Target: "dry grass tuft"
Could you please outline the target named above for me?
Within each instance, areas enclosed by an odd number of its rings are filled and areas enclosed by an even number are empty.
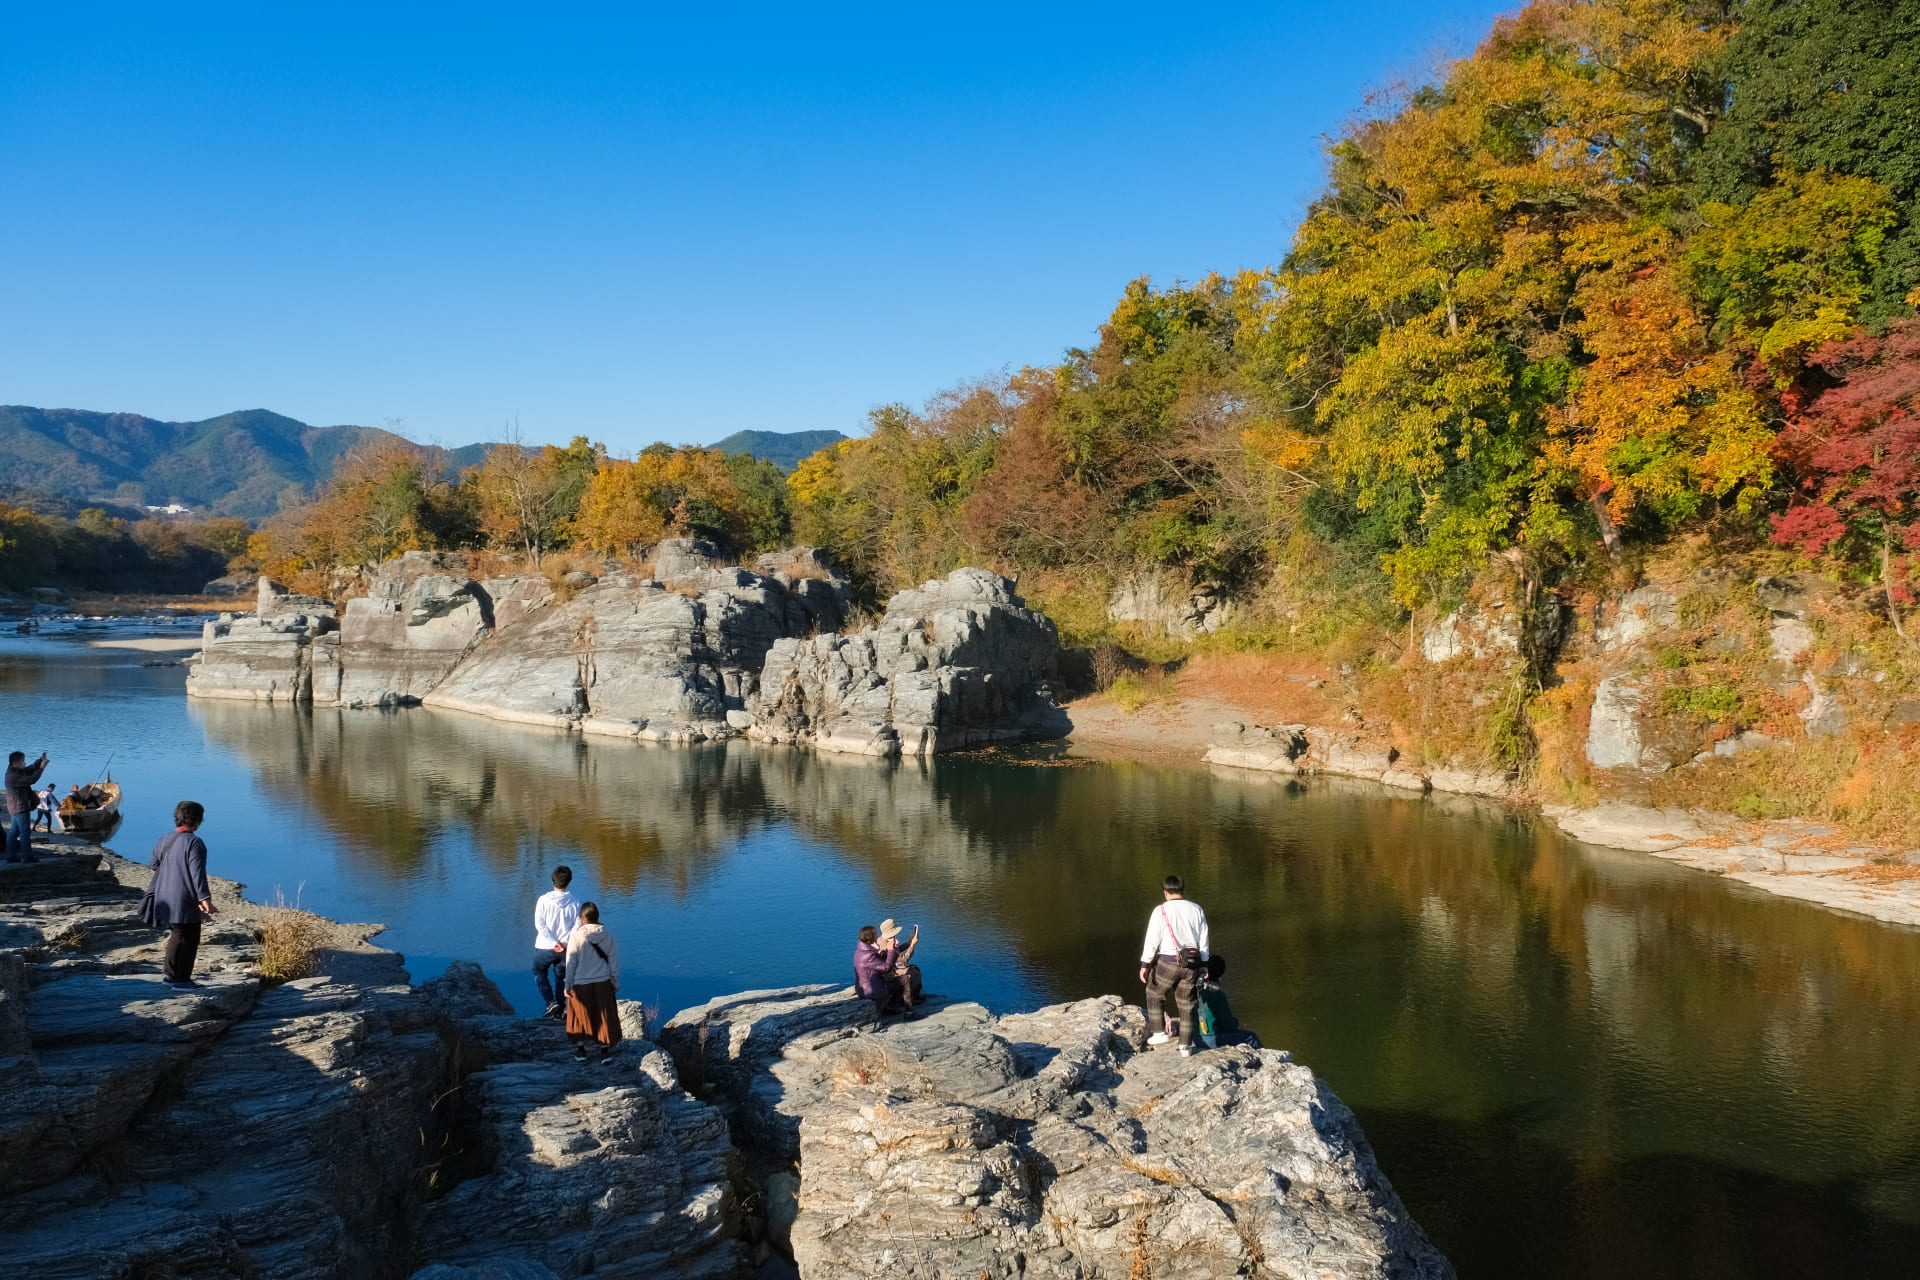
[[[258,967],[259,976],[268,983],[275,984],[313,976],[317,971],[319,957],[328,939],[327,923],[323,918],[299,908],[297,904],[289,906],[277,889],[275,906],[265,909],[259,935],[262,951]]]

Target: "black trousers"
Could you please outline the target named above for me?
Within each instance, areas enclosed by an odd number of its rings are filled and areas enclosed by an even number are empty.
[[[1197,1028],[1198,970],[1181,965],[1177,959],[1163,956],[1157,958],[1149,976],[1146,994],[1146,1012],[1149,1034],[1159,1031],[1163,1024],[1163,1006],[1170,995],[1177,1012],[1179,1042],[1184,1045],[1193,1045]]]
[[[163,976],[169,981],[190,981],[201,938],[202,923],[175,923],[170,926],[164,952]]]

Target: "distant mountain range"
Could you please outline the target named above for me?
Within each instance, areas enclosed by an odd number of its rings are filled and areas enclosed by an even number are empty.
[[[315,427],[266,410],[243,410],[196,422],[165,422],[134,414],[0,405],[0,488],[21,495],[39,493],[63,501],[86,501],[135,508],[179,503],[201,514],[264,518],[297,498],[327,479],[342,456],[364,443],[404,440],[389,430],[351,425]],[[804,456],[845,437],[833,430],[784,433],[744,431],[725,438],[715,447],[765,458],[789,470]],[[450,473],[478,463],[490,444],[478,443],[443,451]]]
[[[724,438],[712,446],[730,454],[742,453],[767,460],[791,472],[805,457],[848,438],[843,433],[833,430],[820,430],[789,432],[775,432],[742,430]]]

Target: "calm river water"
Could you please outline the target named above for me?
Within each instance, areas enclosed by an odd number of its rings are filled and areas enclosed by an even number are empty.
[[[920,924],[929,989],[1007,1009],[1136,988],[1135,951],[1161,875],[1178,869],[1208,913],[1241,1019],[1323,1075],[1358,1114],[1400,1195],[1465,1277],[1910,1277],[1920,1266],[1920,933],[1840,916],[1640,856],[1577,847],[1537,821],[1477,803],[1129,765],[1054,766],[964,759],[888,764],[763,749],[650,750],[446,713],[309,711],[185,700],[182,671],[62,634],[0,641],[0,731],[10,748],[50,751],[59,785],[91,779],[108,754],[129,797],[115,849],[143,858],[180,797],[205,802],[212,870],[341,920],[381,921],[419,980],[455,957],[479,960],[521,1009],[533,1012],[529,912],[553,865],[565,861],[623,943],[623,992],[674,1010],[729,990],[848,978],[854,929],[885,915]]]

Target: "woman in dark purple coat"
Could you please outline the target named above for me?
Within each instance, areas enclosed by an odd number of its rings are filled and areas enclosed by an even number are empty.
[[[168,928],[163,975],[166,984],[176,989],[192,989],[197,987],[191,976],[200,940],[202,922],[215,913],[206,872],[206,846],[196,833],[205,816],[202,804],[182,800],[175,809],[176,831],[158,841],[149,860],[153,873],[150,890],[152,896],[146,922],[152,926]]]

